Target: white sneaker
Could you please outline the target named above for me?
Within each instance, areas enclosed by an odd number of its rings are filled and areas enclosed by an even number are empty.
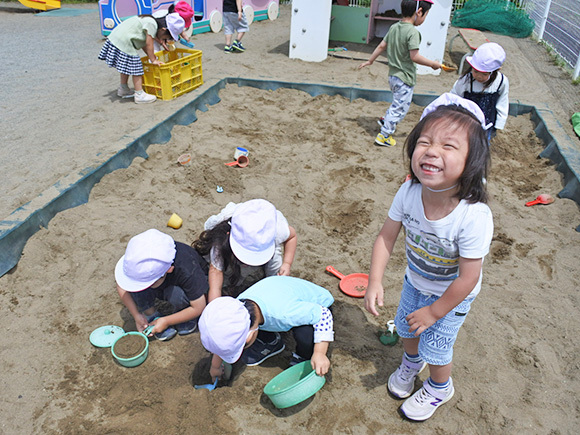
[[[449,380],[449,386],[444,389],[436,389],[431,386],[428,381],[424,382],[423,387],[419,390],[403,403],[399,409],[403,416],[411,420],[418,421],[424,421],[431,417],[437,408],[441,405],[449,401],[454,396],[454,389],[451,377]]]
[[[157,97],[155,95],[147,94],[142,90],[134,93],[134,100],[136,104],[142,104],[151,103],[155,101],[156,101]]]
[[[132,98],[134,95],[134,91],[127,86],[119,86],[119,88],[117,90],[117,96],[118,96],[122,98]]]
[[[389,378],[387,386],[390,393],[397,398],[403,399],[410,396],[414,388],[414,381],[418,374],[428,365],[423,361],[419,363],[413,363],[407,360],[405,356],[403,356],[403,360],[401,364],[394,373],[393,372]]]

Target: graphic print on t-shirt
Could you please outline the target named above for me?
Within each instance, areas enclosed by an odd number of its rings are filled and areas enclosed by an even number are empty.
[[[459,258],[457,243],[451,240],[437,237],[435,234],[425,232],[419,230],[415,231],[411,228],[406,228],[406,252],[409,268],[416,273],[427,279],[439,281],[444,280],[454,280],[458,275]]]

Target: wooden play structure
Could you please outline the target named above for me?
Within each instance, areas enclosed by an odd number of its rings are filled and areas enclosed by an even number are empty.
[[[467,56],[472,55],[479,46],[485,43],[490,42],[480,30],[474,29],[464,28],[460,28],[455,36],[450,40],[448,49],[450,55],[452,51],[452,46],[455,39],[459,37],[464,41],[468,48],[468,50],[463,56],[460,62],[459,68],[457,72],[458,74],[462,74],[465,60],[466,60]]]
[[[129,17],[142,14],[152,14],[158,11],[168,9],[174,1],[170,0],[99,0],[99,7],[101,31],[104,36],[108,35],[120,22]],[[183,0],[189,3],[195,13],[192,25],[192,35],[211,31],[216,33],[221,30],[223,23],[223,0]],[[268,19],[274,20],[278,17],[279,7],[279,0],[243,0],[243,9],[249,23]]]
[[[19,0],[19,2],[25,6],[30,8],[44,11],[56,9],[61,9],[61,4],[60,0]]]

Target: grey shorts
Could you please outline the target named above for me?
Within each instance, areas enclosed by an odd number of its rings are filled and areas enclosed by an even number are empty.
[[[223,12],[223,18],[224,34],[229,35],[234,34],[234,30],[238,33],[245,33],[249,31],[249,27],[247,19],[245,13],[242,14],[242,19],[240,22],[238,19],[238,13],[234,12]]]

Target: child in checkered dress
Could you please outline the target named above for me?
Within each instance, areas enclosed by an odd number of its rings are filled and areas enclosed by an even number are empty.
[[[156,96],[148,94],[143,91],[143,79],[144,71],[138,50],[143,49],[152,64],[157,65],[163,64],[156,56],[154,50],[154,42],[157,41],[167,50],[167,41],[177,40],[185,25],[184,19],[176,12],[160,18],[155,18],[149,15],[141,15],[132,17],[124,21],[111,32],[100,53],[98,58],[105,61],[109,67],[116,68],[120,75],[120,85],[117,91],[117,95],[122,98],[133,98],[136,104],[151,103],[156,100]],[[128,83],[129,76],[133,76],[134,91],[129,88]]]

